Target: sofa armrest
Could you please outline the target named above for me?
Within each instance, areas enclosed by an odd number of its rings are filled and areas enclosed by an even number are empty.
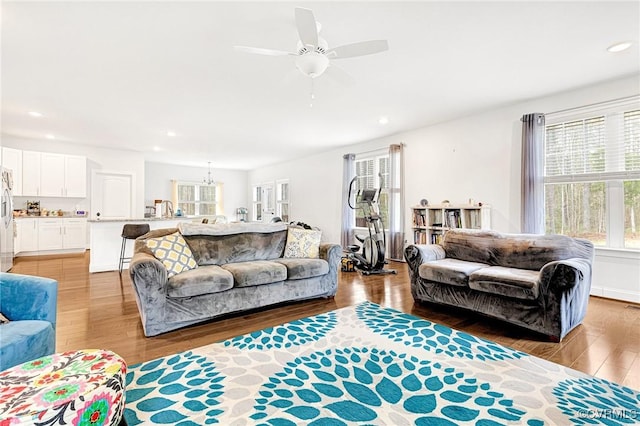
[[[412,244],[406,247],[404,255],[409,267],[410,271],[418,271],[420,265],[426,262],[444,259],[446,256],[444,249],[439,244],[420,245],[416,244]]]
[[[167,271],[163,264],[153,256],[147,253],[141,252],[136,252],[132,258],[129,267],[129,271],[133,285],[135,291],[140,303],[147,309],[151,306],[159,307],[163,305],[167,294],[168,276]]]
[[[0,311],[11,320],[42,320],[50,322],[55,329],[56,324],[58,281],[48,278],[10,273],[0,273]]]
[[[549,262],[542,267],[540,275],[540,282],[543,287],[545,293],[548,291],[561,292],[569,290],[579,285],[585,281],[590,288],[591,280],[591,264],[588,260],[581,258],[573,258],[562,260]]]
[[[321,243],[319,249],[319,258],[328,261],[330,264],[332,260],[337,260],[339,264],[342,251],[342,247],[338,244],[326,243]]]

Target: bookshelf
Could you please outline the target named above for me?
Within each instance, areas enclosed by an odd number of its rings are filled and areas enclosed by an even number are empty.
[[[412,207],[412,228],[414,236],[414,244],[439,244],[445,231],[454,228],[479,229],[491,229],[491,219],[490,206],[441,204],[441,205],[418,206]]]

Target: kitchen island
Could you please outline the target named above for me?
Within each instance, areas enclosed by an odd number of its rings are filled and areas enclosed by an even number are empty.
[[[124,224],[143,224],[148,223],[151,230],[165,228],[171,228],[175,227],[182,222],[191,222],[193,218],[181,217],[176,217],[172,218],[154,218],[132,219],[97,219],[89,220],[90,232],[90,254],[89,273],[118,270],[120,253],[122,241],[121,236]],[[126,257],[131,257],[133,252],[134,241],[130,239],[127,243],[125,254]],[[124,267],[128,268],[128,263],[125,263]]]

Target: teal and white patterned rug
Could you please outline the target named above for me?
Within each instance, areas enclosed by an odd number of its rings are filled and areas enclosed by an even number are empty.
[[[640,423],[640,393],[612,382],[596,378],[465,333],[387,308],[368,302],[307,318],[129,367],[127,376],[125,417],[129,425],[160,424],[201,426],[211,424],[293,426],[302,424],[327,426],[342,425],[467,425],[486,426],[512,424],[525,425],[620,425]]]

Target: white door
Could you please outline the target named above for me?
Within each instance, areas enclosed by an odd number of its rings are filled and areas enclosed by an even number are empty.
[[[94,170],[92,178],[91,211],[91,215],[93,219],[126,219],[131,218],[133,214],[132,207],[133,207],[132,196],[134,188],[134,174],[126,172],[114,172],[98,171]]]
[[[267,183],[261,185],[262,193],[262,221],[270,222],[275,215],[275,191],[273,183]]]

